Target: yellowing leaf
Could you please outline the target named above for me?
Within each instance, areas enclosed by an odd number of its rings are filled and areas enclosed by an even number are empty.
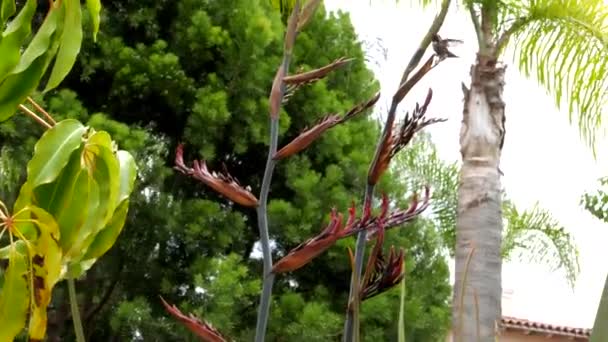
[[[32,296],[33,300],[30,304],[30,317],[28,331],[29,337],[31,341],[42,341],[46,335],[47,319],[47,308],[51,300],[53,288],[60,278],[61,269],[62,253],[60,248],[57,242],[59,238],[59,229],[53,217],[41,208],[33,207],[29,207],[33,219],[39,231],[39,235],[34,243],[29,255],[29,262],[30,268],[29,272]]]
[[[0,290],[0,341],[13,341],[16,335],[24,328],[26,320],[30,299],[28,288],[27,265],[27,254],[25,244],[11,246],[13,247],[9,249],[9,263],[3,277]]]

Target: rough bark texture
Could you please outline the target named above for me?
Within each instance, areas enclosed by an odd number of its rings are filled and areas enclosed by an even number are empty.
[[[480,341],[494,342],[501,315],[501,261],[502,223],[500,178],[498,170],[504,134],[504,103],[502,99],[505,67],[497,65],[496,59],[491,57],[478,56],[476,64],[472,67],[470,90],[463,85],[464,101],[463,119],[460,135],[461,152],[463,161],[460,178],[456,238],[456,269],[453,306],[453,320],[454,341],[463,342]]]

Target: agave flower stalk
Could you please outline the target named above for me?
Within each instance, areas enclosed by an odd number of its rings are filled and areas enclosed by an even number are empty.
[[[427,186],[425,193],[425,198],[421,205],[415,194],[412,201],[407,209],[399,209],[389,210],[388,199],[383,196],[382,212],[378,215],[371,214],[371,205],[366,205],[361,217],[357,219],[355,204],[353,203],[349,209],[349,215],[346,224],[342,224],[343,220],[343,216],[333,209],[330,215],[330,222],[322,232],[316,236],[307,240],[293,249],[285,256],[274,264],[272,271],[276,273],[292,272],[304,266],[335,244],[339,239],[346,238],[357,234],[361,232],[366,232],[368,240],[378,235],[377,239],[381,248],[384,230],[412,221],[418,215],[428,207],[429,191]],[[374,252],[373,255],[378,254],[378,252]]]
[[[378,93],[368,101],[359,104],[350,109],[344,116],[336,114],[326,116],[320,120],[310,129],[306,129],[292,141],[275,153],[273,158],[278,161],[301,151],[308,147],[326,131],[349,120],[368,109],[374,106],[380,97],[380,93]]]
[[[298,22],[300,18],[300,1],[296,0],[295,5],[288,21],[284,44],[283,59],[281,64],[278,69],[271,89],[269,101],[270,113],[270,141],[267,160],[262,183],[257,210],[258,226],[263,256],[263,285],[258,312],[255,341],[258,342],[264,342],[267,324],[270,308],[270,302],[274,278],[272,271],[272,257],[268,231],[267,204],[271,181],[276,162],[274,156],[277,150],[278,140],[279,118],[279,113],[286,86],[283,78],[287,75],[297,34]]]
[[[209,342],[227,342],[228,340],[216,329],[209,323],[202,321],[193,315],[192,314],[186,315],[181,312],[175,305],[171,305],[164,300],[164,298],[160,297],[162,303],[166,310],[186,327],[201,339],[201,340]]]
[[[253,207],[257,206],[258,202],[257,198],[246,188],[241,187],[238,181],[226,172],[222,173],[210,172],[207,167],[205,161],[193,160],[193,168],[186,166],[183,157],[183,144],[179,144],[176,150],[175,164],[174,168],[179,171],[200,181],[232,201],[247,207]]]
[[[381,175],[388,167],[390,160],[387,156],[390,152],[389,146],[393,146],[393,129],[398,105],[417,82],[435,66],[442,61],[439,57],[434,55],[409,79],[410,74],[417,66],[431,42],[432,37],[437,34],[443,23],[449,8],[450,0],[443,0],[440,12],[435,18],[419,47],[410,60],[404,72],[398,89],[393,98],[377,148],[368,173],[368,179],[364,196],[364,206],[368,205],[372,200],[375,186]],[[354,266],[351,279],[348,308],[343,337],[343,342],[359,341],[359,286],[362,269],[366,238],[366,232],[362,231],[358,233],[354,256]],[[382,161],[388,162],[385,166]]]

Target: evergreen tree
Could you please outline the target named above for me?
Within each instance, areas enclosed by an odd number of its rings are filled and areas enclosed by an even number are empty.
[[[77,284],[88,341],[194,341],[190,333],[173,321],[161,306],[159,295],[212,323],[226,335],[240,341],[252,340],[261,275],[261,261],[255,258],[255,243],[258,238],[254,212],[237,206],[171,169],[176,143],[185,142],[187,159],[204,158],[215,171],[225,165],[242,184],[259,189],[267,150],[268,94],[280,57],[284,27],[279,13],[265,0],[107,1],[105,5],[98,42],[85,41],[76,66],[60,89],[39,100],[59,119],[71,116],[111,133],[115,140],[137,158],[140,169],[137,188],[132,197],[128,221],[115,246]],[[345,213],[352,200],[359,203],[378,130],[373,120],[363,117],[333,128],[303,153],[280,162],[275,172],[269,205],[271,238],[275,241],[275,259],[320,231],[326,223],[332,206]],[[330,15],[320,8],[306,30],[299,35],[292,66],[305,70],[320,67],[344,55],[355,60],[325,79],[298,90],[289,100],[281,116],[280,146],[326,114],[346,111],[355,104],[371,97],[379,87],[364,63],[363,53],[347,14]],[[355,243],[346,239],[301,270],[276,279],[268,335],[268,341],[336,341],[341,334],[351,269],[346,248]],[[441,340],[449,322],[448,299],[450,294],[447,265],[439,253],[441,240],[432,222],[421,219],[406,229],[390,229],[386,243],[406,248],[407,272],[406,326],[411,341]],[[14,175],[3,179],[3,193],[11,199],[40,130],[20,115],[1,125],[3,173]],[[398,289],[363,303],[362,327],[364,340],[393,340],[397,334]],[[49,313],[50,341],[73,340],[66,290],[58,286]],[[404,182],[388,174],[379,188],[405,205],[409,194],[422,189],[408,189]]]

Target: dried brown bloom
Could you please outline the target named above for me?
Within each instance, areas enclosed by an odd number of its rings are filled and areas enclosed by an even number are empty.
[[[315,125],[311,129],[306,129],[288,144],[279,150],[273,157],[276,161],[285,158],[301,151],[308,147],[313,142],[320,137],[322,133],[337,125],[345,122],[373,106],[378,100],[381,93],[377,93],[374,97],[367,101],[359,104],[350,109],[343,117],[337,114],[329,115],[323,118]]]
[[[344,57],[340,57],[340,58],[327,65],[323,67],[306,72],[285,77],[283,81],[287,84],[303,84],[311,83],[315,81],[319,80],[327,76],[331,72],[347,64],[354,59],[348,59]]]
[[[395,253],[394,246],[391,246],[388,258],[387,260],[381,250],[375,257],[373,260],[373,268],[368,277],[366,273],[365,281],[362,285],[360,295],[361,301],[371,298],[388,290],[398,284],[403,279],[404,275],[403,264],[404,254],[402,249],[400,249],[399,254]]]
[[[367,223],[371,215],[371,210],[369,207],[364,209],[364,213],[362,219],[356,219],[356,212],[355,206],[354,202],[349,209],[349,218],[343,227],[343,215],[337,213],[335,207],[330,214],[330,222],[326,228],[317,236],[306,241],[290,251],[287,255],[278,261],[273,267],[273,273],[279,273],[293,271],[307,264],[326,250],[335,244],[338,239],[352,235],[357,232],[358,227],[363,223]]]
[[[403,224],[413,220],[425,210],[429,207],[430,189],[427,185],[425,188],[424,195],[422,202],[418,201],[418,195],[414,194],[408,209],[400,209],[392,211],[388,214],[383,225],[384,229],[389,229]],[[367,230],[367,238],[368,240],[372,239],[377,232],[376,218],[368,220],[370,221],[360,229]]]
[[[284,43],[284,51],[287,55],[291,55],[297,34],[298,33],[297,28],[300,16],[300,7],[301,5],[299,0],[296,0],[294,6],[293,10],[288,20],[286,33]]]
[[[301,31],[304,26],[309,22],[321,1],[322,0],[309,0],[304,7],[301,12],[299,21],[297,27],[297,32]]]
[[[411,115],[407,113],[404,120],[400,125],[399,129],[395,132],[395,136],[393,138],[393,144],[391,147],[390,156],[391,158],[401,150],[410,142],[414,135],[416,133],[425,127],[438,122],[445,122],[446,119],[435,118],[431,119],[426,119],[424,116],[432,98],[432,89],[429,89],[424,103],[421,108],[417,102],[415,109]]]
[[[166,310],[181,323],[192,332],[198,336],[202,341],[211,342],[225,342],[228,340],[220,334],[222,333],[217,330],[210,324],[199,319],[191,314],[187,316],[180,311],[175,305],[171,305],[166,302],[161,296],[160,298]]]
[[[422,107],[417,103],[414,111],[412,115],[407,113],[405,118],[399,127],[389,127],[383,138],[380,148],[380,152],[377,159],[374,160],[368,174],[368,183],[372,185],[376,184],[379,180],[382,174],[387,170],[392,158],[410,142],[415,133],[427,126],[439,122],[443,122],[447,119],[432,118],[434,119],[426,119],[424,116],[432,98],[432,89],[429,89],[424,103]]]
[[[393,103],[396,104],[400,103],[403,99],[416,84],[431,70],[441,62],[439,61],[435,63],[435,57],[433,54],[420,68],[414,75],[401,85],[396,92],[393,97]]]
[[[336,213],[335,208],[331,214],[331,220],[327,227],[318,235],[299,245],[288,253],[288,254],[273,265],[272,273],[280,273],[293,271],[300,268],[322,253],[334,244],[341,236],[340,232],[342,228],[342,215]]]
[[[370,254],[360,289],[360,297],[362,301],[377,295],[389,289],[401,281],[403,274],[402,266],[403,262],[403,251],[396,255],[392,246],[391,248],[388,260],[386,260],[383,254],[382,249],[384,241],[384,235],[388,209],[388,200],[386,196],[383,196],[382,206],[382,213],[374,220],[376,235],[376,242],[372,251]]]
[[[227,173],[223,173],[209,172],[205,162],[196,160],[193,163],[193,168],[187,167],[184,162],[183,157],[183,144],[179,144],[176,150],[175,165],[175,169],[202,182],[203,183],[234,202],[247,207],[253,207],[257,206],[258,202],[257,198],[249,191],[241,187],[236,179],[235,179]]]
[[[368,174],[368,184],[373,185],[377,184],[382,174],[387,170],[390,163],[391,157],[390,151],[393,145],[393,136],[392,132],[393,128],[392,126],[388,127],[385,135],[383,135],[382,141],[380,145],[380,150],[378,154],[376,159],[374,159],[370,167]]]
[[[284,91],[284,85],[283,80],[285,76],[285,68],[283,64],[282,64],[277,71],[272,86],[269,99],[270,115],[273,120],[277,120],[279,117],[280,104],[281,104]]]

